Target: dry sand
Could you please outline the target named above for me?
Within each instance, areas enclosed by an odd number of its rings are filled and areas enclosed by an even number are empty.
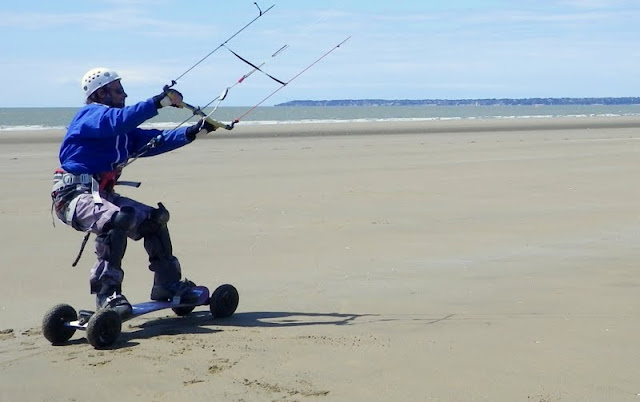
[[[162,200],[173,215],[170,224],[175,251],[188,278],[212,287],[229,282],[238,288],[242,297],[236,316],[220,321],[212,320],[204,307],[188,318],[178,318],[165,311],[128,321],[113,349],[95,351],[79,331],[65,346],[52,346],[40,335],[41,316],[53,305],[64,301],[79,309],[94,306],[86,278],[93,259],[91,244],[77,268],[71,267],[83,234],[51,222],[49,192],[62,132],[0,132],[0,226],[0,401],[197,401],[640,401],[639,337],[640,331],[639,214],[640,118],[587,118],[579,119],[341,124],[237,128],[159,157],[137,161],[126,169],[123,179],[144,181],[140,189],[123,188],[120,192],[151,204]],[[142,243],[130,242],[125,261],[125,293],[133,302],[147,299],[152,277],[147,269]]]

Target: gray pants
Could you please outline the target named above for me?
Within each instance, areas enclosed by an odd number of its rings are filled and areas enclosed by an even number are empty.
[[[102,204],[96,204],[91,194],[82,194],[76,204],[73,219],[73,225],[76,229],[93,233],[99,235],[104,233],[105,226],[111,219],[115,213],[119,211],[121,207],[130,206],[135,210],[135,223],[132,229],[127,233],[127,237],[137,241],[142,237],[138,230],[142,222],[148,218],[153,208],[149,206],[115,193],[107,193],[101,192]],[[99,283],[120,286],[123,280],[124,273],[120,267],[111,267],[106,257],[109,253],[109,245],[96,240],[95,245],[95,251],[98,259],[91,270],[90,279],[92,293],[96,292],[95,285]]]

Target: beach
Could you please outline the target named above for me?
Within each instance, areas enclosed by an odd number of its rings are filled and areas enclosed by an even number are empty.
[[[51,220],[49,192],[63,130],[0,132],[1,193],[0,198],[0,401],[214,400],[219,401],[635,401],[640,397],[637,338],[640,331],[640,247],[640,191],[634,181],[640,173],[640,116],[617,117],[299,124],[236,127],[233,131],[217,132],[163,156],[139,159],[127,167],[121,179],[143,181],[140,188],[119,187],[119,193],[152,205],[161,201],[171,213],[169,227],[175,253],[187,278],[211,288],[231,282],[241,294],[235,316],[215,321],[204,306],[182,319],[165,310],[125,322],[118,342],[106,350],[94,350],[79,331],[65,345],[53,346],[40,333],[43,314],[57,303],[68,303],[78,310],[94,308],[94,298],[89,293],[88,272],[94,262],[92,237],[77,267],[71,267],[84,235]],[[131,302],[146,301],[153,281],[142,242],[130,241],[124,261],[124,293]]]

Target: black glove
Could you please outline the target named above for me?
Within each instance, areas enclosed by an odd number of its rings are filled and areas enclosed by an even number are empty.
[[[216,127],[204,119],[201,119],[196,123],[185,130],[185,135],[189,142],[195,140],[197,134],[202,130],[206,130],[207,133],[215,131]]]
[[[177,105],[173,103],[172,99],[168,96],[169,92],[175,100],[176,96],[182,99],[182,94],[176,90],[167,88],[161,93],[153,97],[152,98],[157,109],[159,109],[165,106],[170,106],[177,107]]]
[[[208,121],[206,120],[204,120],[204,125],[203,123],[202,128],[206,130],[207,132],[208,133],[216,130],[216,127]]]

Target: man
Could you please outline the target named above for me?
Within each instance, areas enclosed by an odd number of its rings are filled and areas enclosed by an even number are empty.
[[[163,131],[137,128],[144,122],[157,115],[160,108],[168,106],[181,107],[182,95],[177,91],[170,89],[145,101],[125,107],[126,94],[116,72],[107,68],[95,68],[86,73],[81,82],[87,103],[74,117],[61,144],[59,155],[61,167],[55,173],[52,197],[57,217],[73,229],[97,234],[95,245],[97,260],[91,271],[90,280],[91,293],[96,295],[96,308],[114,308],[126,314],[131,312],[131,306],[122,293],[123,270],[121,262],[126,250],[127,237],[135,240],[144,239],[144,246],[149,256],[149,269],[154,272],[154,281],[151,293],[151,300],[169,300],[176,296],[188,301],[195,283],[182,279],[179,261],[173,254],[167,224],[170,215],[161,202],[154,208],[115,193],[114,188],[122,169],[130,158],[155,156],[176,149],[192,142],[197,135],[211,132],[216,128],[203,120],[192,126]]]

